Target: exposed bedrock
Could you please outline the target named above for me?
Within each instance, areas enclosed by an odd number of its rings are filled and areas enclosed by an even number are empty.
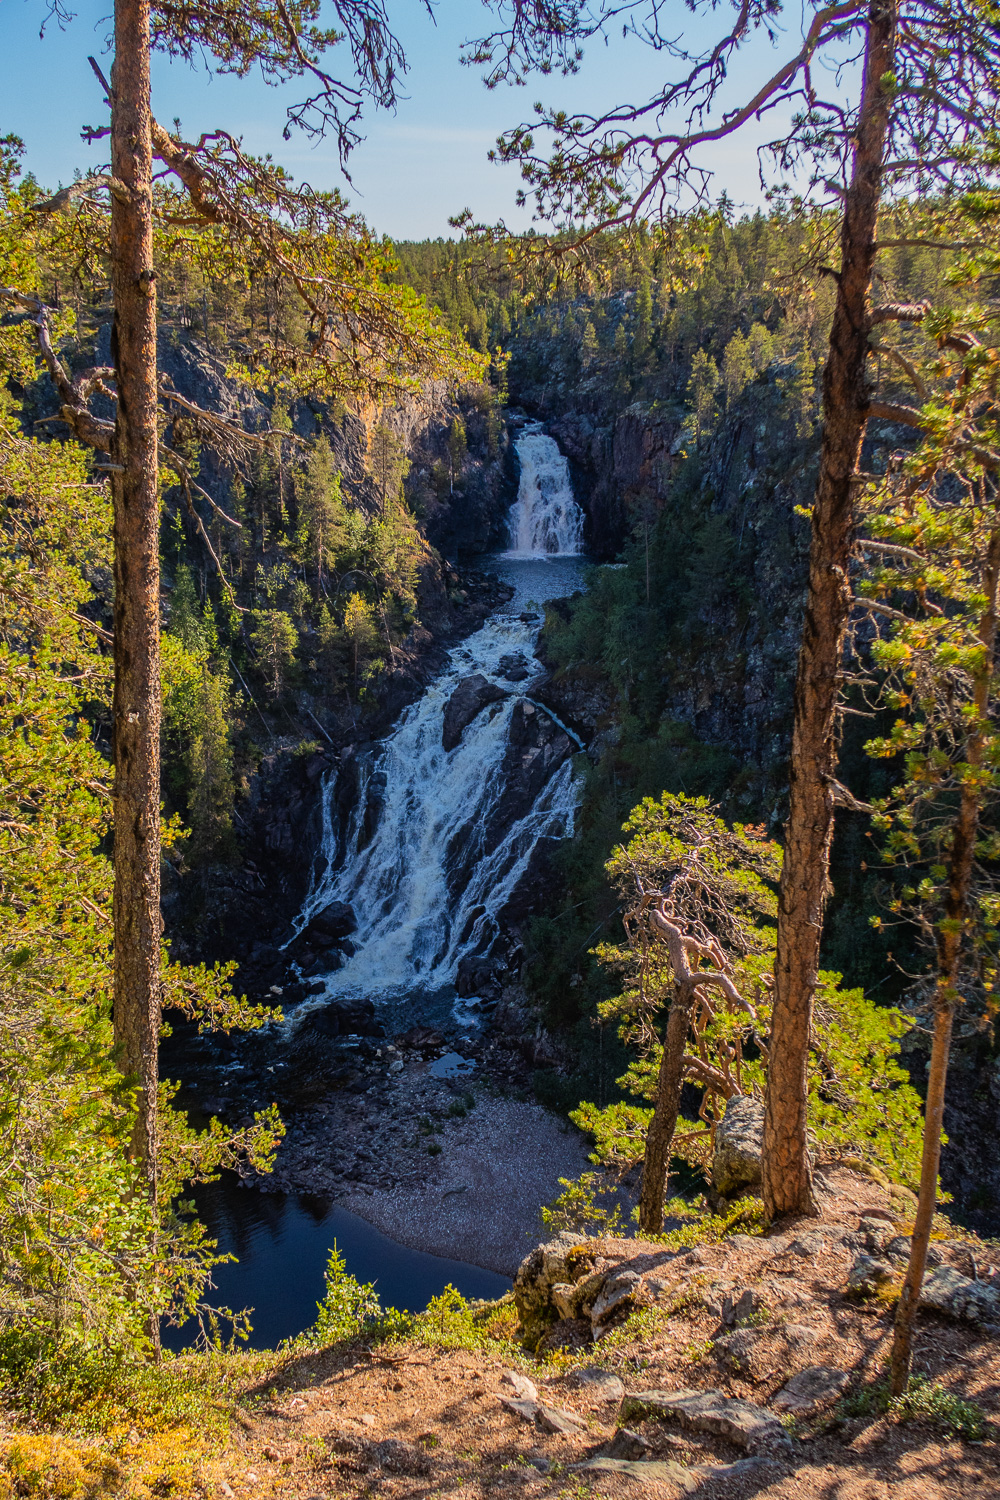
[[[450,752],[459,744],[465,730],[486,707],[503,699],[507,694],[498,685],[491,683],[481,674],[473,674],[460,681],[445,707],[443,719],[442,741],[445,751]]]

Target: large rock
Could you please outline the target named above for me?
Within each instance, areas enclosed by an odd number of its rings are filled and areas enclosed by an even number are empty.
[[[728,1397],[721,1391],[683,1389],[678,1391],[650,1390],[626,1397],[621,1410],[622,1419],[626,1421],[631,1417],[648,1418],[670,1421],[685,1429],[717,1437],[747,1449],[788,1447],[789,1440],[779,1419],[759,1405],[738,1398]]]
[[[522,1261],[514,1281],[514,1296],[520,1320],[523,1339],[526,1345],[533,1348],[559,1315],[552,1301],[552,1288],[557,1284],[566,1285],[574,1280],[567,1262],[572,1252],[586,1241],[584,1236],[565,1231],[548,1242],[538,1246]]]
[[[1000,1293],[992,1286],[965,1276],[950,1266],[941,1265],[925,1276],[921,1292],[921,1305],[953,1318],[967,1322],[995,1324],[1000,1322]]]
[[[776,1396],[772,1404],[775,1411],[796,1416],[810,1415],[833,1403],[842,1393],[849,1382],[849,1374],[835,1367],[823,1366],[810,1366],[793,1376]]]
[[[728,1100],[723,1118],[717,1127],[712,1165],[712,1183],[717,1192],[728,1197],[742,1191],[755,1191],[762,1182],[762,1141],[764,1110],[762,1103],[748,1096],[735,1095]]]
[[[473,674],[458,683],[444,710],[442,741],[445,751],[450,752],[458,745],[466,728],[487,706],[508,696],[504,690],[480,674]]]
[[[680,1500],[683,1496],[694,1495],[714,1481],[749,1480],[755,1493],[777,1468],[770,1459],[762,1458],[741,1459],[731,1464],[709,1464],[686,1466],[672,1460],[658,1459],[635,1460],[605,1455],[599,1455],[571,1468],[578,1472],[594,1472],[615,1475],[635,1482],[637,1493],[659,1494],[665,1500]]]

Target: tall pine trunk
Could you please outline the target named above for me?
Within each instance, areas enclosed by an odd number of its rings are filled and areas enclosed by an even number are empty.
[[[925,1269],[936,1202],[947,1072],[954,1017],[959,995],[963,939],[969,915],[969,903],[982,794],[979,778],[974,774],[964,779],[947,861],[947,892],[937,938],[937,981],[934,1002],[934,1026],[925,1112],[920,1185],[909,1262],[896,1314],[890,1370],[890,1387],[893,1396],[902,1395],[907,1387],[912,1357],[913,1332]],[[965,761],[974,773],[982,767],[985,747],[982,727],[987,720],[996,665],[998,590],[1000,583],[1000,530],[990,537],[984,592],[989,603],[979,623],[979,638],[984,650],[973,693],[975,716],[965,748]]]
[[[156,316],[153,251],[150,95],[150,21],[148,0],[116,0],[112,104],[111,282],[114,308],[111,340],[118,395],[112,474],[114,558],[114,1030],[121,1070],[136,1084],[137,1111],[131,1148],[150,1198],[155,1199],[157,1180],[156,1124],[157,1056],[160,1016],[160,906],[159,745],[160,723]]]
[[[786,847],[780,886],[775,985],[763,1143],[763,1194],[768,1216],[815,1213],[806,1135],[807,1063],[834,818],[834,779],[837,763],[837,705],[844,637],[850,604],[848,569],[853,533],[853,494],[869,399],[865,376],[869,333],[869,299],[890,107],[897,18],[897,0],[873,0],[869,12],[865,69],[851,180],[845,201],[841,237],[841,265],[823,385],[824,423],[818,481],[813,511],[808,596],[796,683]]]

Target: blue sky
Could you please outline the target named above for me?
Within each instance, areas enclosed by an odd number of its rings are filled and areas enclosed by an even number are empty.
[[[448,217],[468,206],[479,219],[526,227],[530,216],[516,209],[517,171],[488,163],[486,154],[500,131],[529,116],[536,98],[574,108],[600,108],[649,93],[668,64],[663,57],[631,40],[590,46],[578,77],[535,79],[527,88],[486,90],[477,73],[458,64],[461,42],[488,26],[488,12],[472,0],[437,0],[433,25],[418,0],[395,0],[389,10],[412,63],[396,114],[370,112],[365,123],[366,140],[352,158],[350,200],[375,229],[398,238],[449,236]],[[51,22],[43,40],[38,35],[45,0],[0,0],[0,133],[14,132],[26,142],[26,165],[51,188],[102,160],[107,146],[86,147],[79,138],[81,125],[102,123],[106,112],[86,56],[93,51],[101,60],[109,27],[110,0],[78,0],[76,19],[62,32]],[[154,59],[154,111],[165,125],[178,115],[187,134],[222,126],[241,136],[251,151],[269,151],[297,176],[320,188],[344,186],[334,148],[324,143],[315,148],[301,135],[282,141],[286,105],[300,97],[295,85],[274,90],[255,78],[237,80]],[[710,159],[718,184],[739,204],[753,207],[760,201],[755,144],[779,133],[780,121],[771,116],[765,126],[752,126],[742,138],[714,147]],[[774,66],[774,54],[755,46],[730,76],[734,96]],[[798,32],[798,8],[789,15],[789,33]],[[679,25],[686,13],[678,2]]]

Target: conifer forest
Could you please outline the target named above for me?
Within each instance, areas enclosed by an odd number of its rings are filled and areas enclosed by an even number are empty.
[[[1000,1490],[1000,13],[992,0],[688,0],[490,0],[463,9],[467,40],[452,56],[432,2],[407,17],[395,0],[115,0],[99,43],[63,0],[38,7],[43,48],[75,35],[92,101],[87,123],[54,99],[49,113],[77,170],[46,182],[18,133],[0,140],[0,1500],[369,1500],[737,1497],[767,1500],[987,1500]],[[510,114],[490,156],[518,184],[510,223],[452,203],[447,236],[409,239],[367,223],[351,175],[374,119],[407,109],[406,72],[431,47],[443,113],[460,62]],[[170,93],[179,69],[230,80],[183,124]],[[760,174],[741,203],[716,178],[739,150]],[[289,156],[250,149],[266,123]],[[614,104],[587,65],[605,57]],[[428,194],[447,176],[427,147]]]

